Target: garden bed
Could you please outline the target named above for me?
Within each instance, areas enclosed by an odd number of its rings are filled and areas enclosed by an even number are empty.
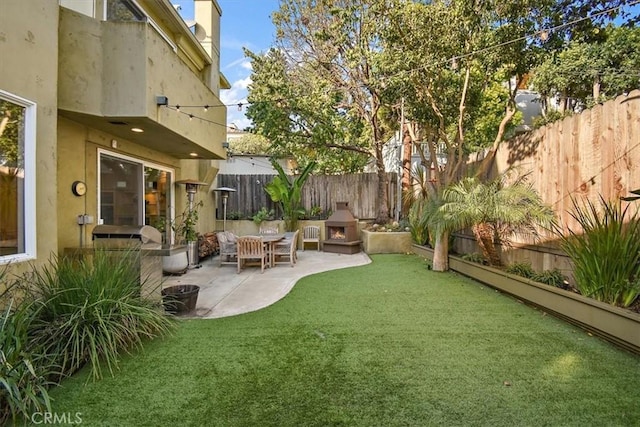
[[[591,299],[575,293],[532,281],[521,277],[510,274],[498,269],[467,261],[455,256],[449,256],[449,265],[450,269],[539,307],[556,316],[572,323],[590,332],[635,353],[640,354],[640,315],[633,312]],[[433,249],[413,244],[413,252],[428,259],[433,260]]]
[[[391,232],[385,231],[379,232],[375,231],[363,230],[361,232],[361,238],[364,250],[367,254],[388,253],[407,253],[411,252],[411,234],[408,232]]]

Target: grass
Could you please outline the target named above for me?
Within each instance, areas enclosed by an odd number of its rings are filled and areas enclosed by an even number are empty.
[[[461,276],[430,271],[419,257],[403,255],[376,255],[373,264],[314,275],[301,280],[284,300],[261,311],[223,319],[183,321],[171,337],[152,341],[141,351],[124,359],[114,377],[86,384],[87,373],[81,372],[63,383],[63,387],[51,391],[54,412],[80,412],[84,426],[380,426],[623,426],[640,425],[640,357],[625,352],[551,316]]]

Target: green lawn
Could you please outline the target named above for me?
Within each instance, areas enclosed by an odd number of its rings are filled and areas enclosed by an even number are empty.
[[[148,344],[143,352],[125,357],[115,377],[91,383],[80,373],[52,392],[55,412],[81,412],[82,425],[135,426],[416,426],[640,426],[640,359],[553,317],[466,278],[450,273],[433,273],[419,257],[407,255],[377,255],[369,265],[319,274],[301,280],[285,299],[261,311],[224,319],[183,321],[174,336]]]

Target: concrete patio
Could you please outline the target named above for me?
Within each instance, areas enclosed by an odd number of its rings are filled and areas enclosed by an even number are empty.
[[[217,256],[203,260],[201,268],[191,269],[181,276],[163,276],[163,288],[176,285],[198,285],[200,288],[195,312],[180,317],[205,318],[220,318],[255,311],[273,304],[288,294],[299,279],[312,274],[337,269],[368,264],[371,260],[365,252],[349,255],[306,250],[308,251],[298,251],[298,261],[294,267],[280,264],[261,273],[259,267],[246,267],[239,274],[235,265],[219,265]]]

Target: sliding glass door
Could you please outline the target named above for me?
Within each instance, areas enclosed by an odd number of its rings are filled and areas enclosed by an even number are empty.
[[[158,228],[161,232],[170,231],[170,225],[172,214],[172,197],[173,171],[169,169],[133,158],[106,152],[100,152],[99,169],[99,213],[100,222],[104,224],[123,225],[150,225]]]

